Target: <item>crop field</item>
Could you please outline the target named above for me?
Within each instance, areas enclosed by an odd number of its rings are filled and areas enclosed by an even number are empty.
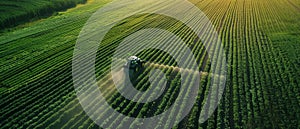
[[[76,6],[76,4],[85,2],[85,0],[54,0],[50,1],[44,0],[30,0],[26,1],[20,0],[11,0],[7,1],[0,1],[0,11],[1,9],[0,16],[1,20],[0,21],[0,29],[5,28],[17,25],[21,23],[27,22],[34,19],[41,17],[45,17],[50,15],[56,11],[59,11],[67,9],[67,8]]]
[[[300,0],[188,0],[195,6],[201,10],[210,21],[218,35],[221,45],[215,44],[212,40],[213,35],[206,35],[201,39],[184,23],[171,17],[157,14],[139,14],[128,17],[120,21],[110,29],[103,39],[96,52],[94,71],[90,71],[87,65],[82,65],[82,69],[88,70],[79,74],[83,78],[88,78],[87,73],[91,72],[95,74],[98,87],[105,99],[97,99],[90,101],[88,111],[84,109],[74,84],[74,63],[78,63],[73,60],[79,35],[90,17],[98,10],[106,6],[111,0],[79,0],[67,0],[65,5],[59,2],[63,0],[57,0],[50,4],[45,0],[36,1],[32,0],[24,1],[13,0],[8,2],[0,1],[0,10],[8,10],[0,15],[0,27],[3,28],[0,33],[0,128],[62,128],[67,129],[108,127],[109,128],[135,128],[144,123],[139,120],[122,119],[120,115],[112,114],[100,104],[105,101],[116,111],[131,118],[146,118],[156,116],[170,109],[171,113],[156,123],[147,124],[142,128],[202,128],[206,129],[215,128],[278,128],[295,129],[300,128],[300,11]],[[135,55],[146,61],[140,73],[131,82],[137,91],[144,91],[145,95],[132,95],[138,100],[150,100],[156,98],[153,102],[141,103],[130,100],[119,93],[115,86],[115,78],[123,81],[124,71],[123,67],[111,72],[112,62],[122,66],[131,54],[123,55],[119,59],[114,58],[115,51],[120,47],[121,53],[142,48],[139,45],[121,48],[119,44],[133,33],[149,28],[158,28],[174,34],[184,41],[193,54],[198,67],[196,71],[188,68],[181,68],[177,60],[170,54],[158,49],[146,49]],[[161,34],[153,34],[151,39],[143,41],[133,40],[133,44],[156,42],[151,45],[158,47],[165,47],[162,43],[168,35]],[[146,8],[166,10],[171,6],[168,2],[161,0],[148,0]],[[61,9],[65,10],[39,20],[28,21],[45,15],[32,13],[30,10],[44,10],[47,5],[52,7],[46,12],[39,12],[50,14]],[[184,55],[179,51],[185,48],[179,45],[167,45],[166,49],[177,55]],[[215,63],[211,59],[220,58],[222,47],[225,54],[226,63]],[[19,12],[12,15],[9,10],[13,10],[17,7],[26,7],[29,13]],[[212,69],[220,70],[222,66],[226,67],[225,75],[217,75],[212,73]],[[153,82],[158,85],[166,84],[164,88],[154,86],[155,94],[147,91]],[[195,92],[192,87],[200,74],[199,88]],[[189,103],[192,107],[186,116],[181,112]],[[183,102],[192,97],[191,93],[196,93],[195,103]],[[204,117],[212,113],[205,122],[199,123],[204,109]],[[96,121],[89,116],[90,111],[99,114]],[[217,84],[226,83],[223,91],[219,85],[210,85],[215,81],[221,81]],[[92,94],[84,94],[84,99],[93,98]],[[29,6],[33,4],[28,1],[45,5]],[[193,62],[183,62],[187,66],[191,66]],[[144,33],[138,33],[137,37],[142,38]],[[213,104],[218,104],[216,110],[212,109]],[[173,119],[179,123],[173,126]],[[202,40],[209,41],[205,46]],[[188,81],[181,80],[184,75]],[[194,15],[186,12],[187,17]],[[210,54],[207,48],[213,48]],[[221,89],[224,94],[218,96]],[[181,108],[172,108],[172,104]],[[210,94],[210,89],[217,91]],[[13,25],[25,23],[12,28]],[[127,83],[123,85],[125,92]],[[132,92],[127,89],[128,95]],[[108,121],[99,121],[105,118]],[[186,59],[192,59],[188,55]],[[161,96],[155,96],[161,92]],[[98,24],[109,24],[104,22]],[[216,101],[219,97],[220,101]]]

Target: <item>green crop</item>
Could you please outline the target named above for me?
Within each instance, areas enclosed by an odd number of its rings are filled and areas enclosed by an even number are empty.
[[[114,51],[122,40],[133,33],[146,28],[160,28],[173,33],[182,39],[191,49],[199,66],[199,71],[202,71],[197,100],[189,114],[175,128],[299,128],[300,112],[300,52],[300,43],[299,0],[189,0],[196,6],[204,12],[214,25],[223,44],[226,55],[227,65],[226,87],[218,107],[207,121],[201,124],[198,122],[201,110],[211,111],[209,106],[203,106],[206,100],[211,104],[216,103],[216,91],[209,96],[209,88],[216,90],[220,87],[216,85],[210,87],[212,74],[210,74],[212,67],[219,69],[222,64],[211,65],[210,59],[216,58],[220,55],[218,46],[211,42],[207,46],[214,48],[213,57],[208,57],[205,46],[189,28],[179,21],[165,16],[153,14],[145,14],[132,16],[121,21],[109,31],[97,52],[95,68],[95,72],[100,90],[103,92],[107,102],[117,111],[128,116],[143,118],[160,114],[169,108],[178,99],[184,102],[190,95],[185,93],[192,89],[188,88],[186,92],[179,94],[182,87],[189,87],[196,78],[194,71],[182,72],[176,70],[178,64],[171,56],[164,52],[154,49],[141,51],[137,56],[142,59],[150,62],[142,73],[136,78],[135,88],[144,92],[149,87],[148,74],[155,68],[160,69],[166,76],[167,84],[163,94],[155,101],[143,104],[131,101],[122,96],[116,89],[110,73],[111,61]],[[111,0],[92,0],[83,5],[73,9],[24,26],[4,31],[0,35],[0,128],[100,128],[86,114],[79,103],[73,86],[72,73],[72,59],[74,47],[80,31],[90,16]],[[0,27],[4,28],[27,22],[31,19],[40,17],[74,6],[78,3],[84,3],[84,0],[57,0],[53,1],[39,0],[16,0],[7,2],[0,1]],[[122,119],[116,115],[107,117],[120,125],[113,127],[114,124],[104,121],[100,124],[114,128],[126,128]],[[88,105],[92,112],[97,110],[100,102],[94,100]],[[170,128],[171,120],[161,123],[155,123],[155,127]],[[163,73],[156,73],[155,81],[162,85]],[[180,76],[187,74],[189,81],[181,86]],[[167,49],[174,51],[178,55],[183,54],[176,51],[182,49],[180,46],[171,46]],[[182,115],[174,109],[169,117],[178,118]],[[169,5],[162,3],[152,8],[163,8]],[[140,99],[150,99],[154,97],[149,93]],[[130,127],[134,128],[141,121],[135,120]],[[105,115],[109,112],[102,112],[100,117]],[[154,38],[153,41],[160,41],[160,38]],[[204,37],[210,41],[211,36]],[[184,62],[189,66],[192,62]],[[130,49],[139,49],[134,46]],[[216,78],[221,80],[222,76]]]

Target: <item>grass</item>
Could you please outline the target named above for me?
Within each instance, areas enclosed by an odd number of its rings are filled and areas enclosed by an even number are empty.
[[[51,1],[43,0],[32,0],[24,1],[13,0],[9,1],[1,1],[0,4],[1,11],[0,16],[1,20],[0,21],[0,28],[2,29],[7,28],[38,19],[43,18],[50,16],[54,14],[58,11],[62,11],[67,9],[71,7],[75,7],[76,5],[77,4],[86,2],[86,0],[55,0]]]

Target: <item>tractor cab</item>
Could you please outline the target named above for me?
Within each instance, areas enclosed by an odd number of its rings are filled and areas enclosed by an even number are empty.
[[[143,66],[144,61],[143,61],[139,58],[135,56],[130,56],[127,60],[126,65],[125,63],[124,67],[130,69],[130,70],[134,70],[134,72],[138,72]]]
[[[139,58],[135,56],[130,56],[127,60],[127,61],[124,66],[125,69],[124,69],[127,74],[128,72],[131,82],[136,82],[136,80],[138,77],[143,71],[143,65],[144,61],[143,61]]]

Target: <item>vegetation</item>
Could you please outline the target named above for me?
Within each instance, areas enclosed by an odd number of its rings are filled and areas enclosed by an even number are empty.
[[[7,1],[0,1],[0,29],[11,27],[20,24],[27,22],[33,19],[37,19],[51,15],[58,11],[66,10],[67,9],[71,7],[75,7],[76,5],[77,4],[86,2],[86,0],[50,0],[52,1],[46,0],[9,0]]]
[[[202,107],[208,95],[211,74],[206,74],[202,76],[197,100],[188,116],[173,128],[299,128],[300,110],[300,64],[299,55],[300,41],[299,4],[298,0],[200,0],[190,0],[208,16],[217,30],[224,46],[226,53],[228,68],[225,91],[217,109],[211,117],[205,123],[199,124],[198,121],[201,109],[210,107]],[[4,32],[0,36],[0,128],[100,128],[84,112],[76,96],[72,81],[72,56],[77,37],[88,18],[98,9],[111,0],[95,0],[73,10],[50,17],[42,21],[34,23],[24,28],[18,28],[10,32]],[[144,104],[133,102],[125,98],[113,88],[113,83],[109,72],[112,54],[120,41],[132,33],[145,28],[159,28],[170,31],[184,40],[191,49],[202,71],[209,72],[211,66],[207,54],[203,45],[190,30],[181,22],[165,16],[150,14],[145,14],[128,17],[112,28],[103,42],[103,46],[99,47],[96,59],[96,72],[99,88],[104,93],[107,100],[114,109],[129,116],[141,118],[160,114],[170,107],[178,99],[184,100],[189,94],[179,94],[180,88],[180,76],[186,74],[191,80],[195,80],[193,72],[178,72],[170,66],[176,67],[177,63],[167,54],[158,50],[145,50],[137,55],[145,60],[169,66],[171,67],[158,66],[154,64],[149,64],[138,78],[135,87],[140,90],[145,90],[149,85],[147,76],[153,67],[159,67],[168,77],[167,86],[163,95],[153,102]],[[171,128],[169,120],[163,123],[156,123],[155,127]],[[26,7],[30,10],[40,10],[35,7],[30,7],[23,1],[12,1],[19,2],[18,6]],[[162,73],[156,73],[157,77],[153,80],[161,83]],[[113,115],[106,119],[111,119],[119,123],[120,118]],[[175,109],[171,111],[175,114],[169,117],[175,118],[180,116]],[[171,46],[169,50],[179,50],[179,46]],[[167,6],[163,3],[153,8],[163,8]],[[90,106],[92,110],[98,102],[94,101]],[[109,126],[113,124],[104,121],[102,125]],[[140,121],[134,121],[131,127],[135,127]],[[118,127],[110,128],[121,128],[125,125],[121,122]],[[190,83],[186,83],[182,86],[189,87]],[[39,17],[45,13],[38,13]],[[108,113],[103,111],[102,115]],[[23,14],[29,16],[32,14]]]

